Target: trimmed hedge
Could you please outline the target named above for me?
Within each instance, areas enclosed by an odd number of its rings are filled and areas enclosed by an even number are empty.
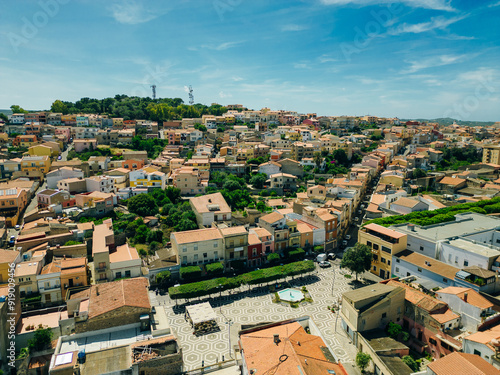
[[[288,255],[290,260],[299,260],[304,259],[305,255],[306,254],[304,249],[300,248],[297,249],[292,251],[290,251]]]
[[[205,268],[208,275],[213,275],[222,274],[224,270],[224,266],[219,262],[214,262],[216,263],[212,263],[205,265]]]
[[[181,279],[186,280],[190,280],[198,278],[200,278],[202,274],[202,270],[200,266],[189,266],[185,267],[181,267],[180,270],[180,275]]]
[[[483,214],[500,213],[500,197],[496,197],[488,200],[483,200],[478,202],[461,204],[432,211],[423,211],[415,212],[405,215],[399,215],[376,219],[369,221],[365,224],[373,223],[388,227],[388,226],[400,224],[411,223],[418,225],[424,226],[442,223],[445,222],[455,221],[455,215],[468,212],[475,212]]]
[[[164,271],[157,273],[155,277],[156,283],[161,284],[169,281],[171,276],[171,272],[167,270],[165,271]]]
[[[280,259],[280,258],[279,254],[275,253],[270,253],[272,254],[267,255],[267,261],[271,263],[275,263],[279,261]]]
[[[298,275],[314,271],[315,265],[313,261],[301,261],[265,269],[252,271],[233,278],[221,278],[198,282],[183,285],[169,288],[169,294],[171,299],[194,298],[212,294],[220,292],[221,288],[225,290],[237,288],[242,284],[251,285],[264,283],[281,279],[286,277]]]

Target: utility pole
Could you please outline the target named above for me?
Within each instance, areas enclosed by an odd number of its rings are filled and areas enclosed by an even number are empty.
[[[152,99],[155,100],[156,100],[156,85],[152,84],[154,85],[149,86],[152,88]]]

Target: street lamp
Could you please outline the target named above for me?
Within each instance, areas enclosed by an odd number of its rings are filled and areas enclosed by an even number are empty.
[[[228,343],[229,347],[228,348],[229,355],[232,359],[231,342],[231,338],[230,333],[231,325],[232,325],[235,323],[231,320],[233,319],[229,319],[224,323],[228,325]]]
[[[220,296],[220,313],[222,313],[222,301],[221,297],[222,289],[222,284],[219,284]]]

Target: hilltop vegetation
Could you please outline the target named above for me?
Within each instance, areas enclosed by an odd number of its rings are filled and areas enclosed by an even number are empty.
[[[227,108],[217,104],[214,104],[209,107],[202,104],[186,105],[181,98],[161,98],[154,100],[148,97],[130,97],[126,95],[115,95],[115,98],[94,99],[96,98],[82,98],[74,102],[57,100],[52,103],[50,111],[58,113],[69,114],[85,113],[88,114],[105,114],[111,117],[118,117],[126,120],[137,119],[143,119],[157,121],[179,120],[183,118],[198,118],[204,115],[213,115],[217,116],[227,112]]]

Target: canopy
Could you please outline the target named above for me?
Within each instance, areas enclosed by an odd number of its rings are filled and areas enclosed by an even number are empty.
[[[216,315],[211,305],[207,302],[197,304],[195,305],[187,306],[187,311],[191,320],[194,325],[210,321],[216,320]]]

